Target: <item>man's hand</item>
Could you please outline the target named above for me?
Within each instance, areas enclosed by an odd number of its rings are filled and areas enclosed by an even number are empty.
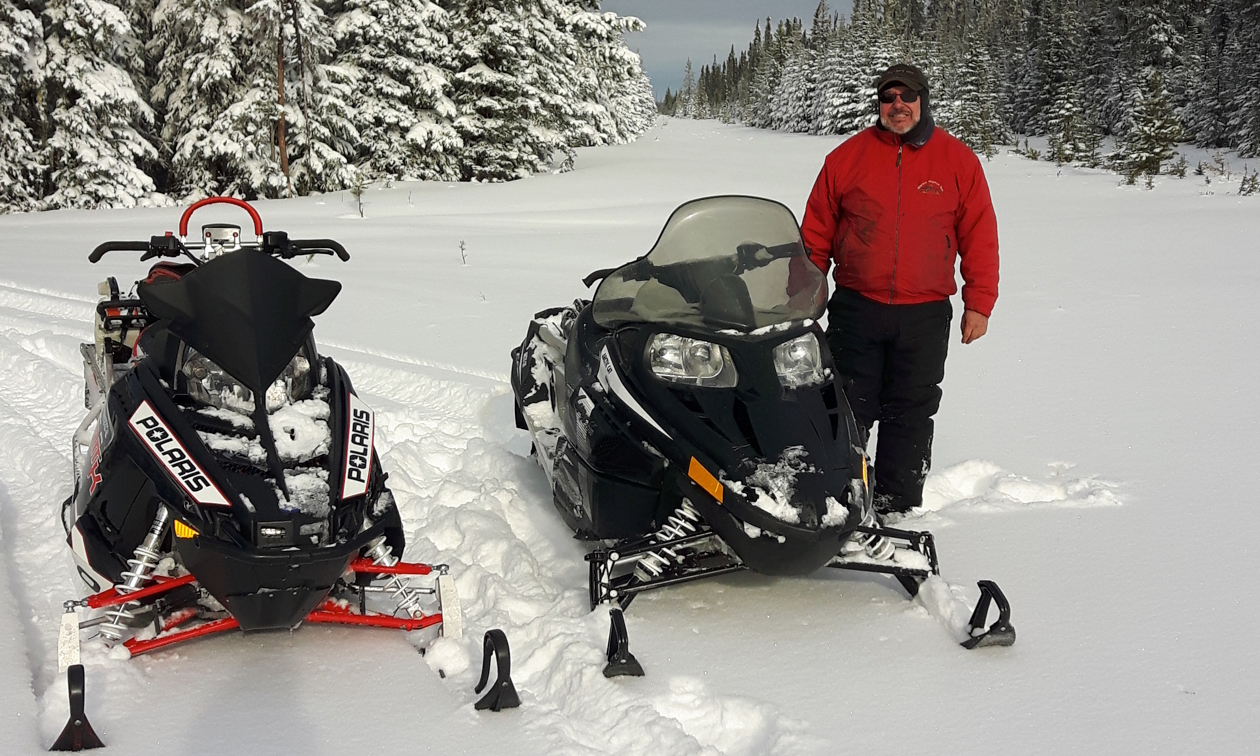
[[[961,322],[962,344],[969,344],[985,335],[988,325],[989,318],[973,310],[965,310]]]

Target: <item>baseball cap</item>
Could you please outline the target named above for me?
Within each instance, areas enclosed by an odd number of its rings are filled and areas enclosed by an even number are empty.
[[[923,92],[929,89],[926,77],[921,70],[911,64],[896,64],[885,70],[876,80],[876,91],[880,91],[894,84],[901,84],[917,92]]]

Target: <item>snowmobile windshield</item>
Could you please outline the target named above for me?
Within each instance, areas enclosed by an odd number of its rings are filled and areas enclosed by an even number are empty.
[[[693,328],[748,333],[789,322],[820,318],[826,308],[826,276],[809,260],[796,219],[787,207],[771,200],[740,196],[723,196],[690,201],[675,210],[649,254],[614,271],[603,280],[593,299],[593,319],[607,329],[633,322],[672,324]]]

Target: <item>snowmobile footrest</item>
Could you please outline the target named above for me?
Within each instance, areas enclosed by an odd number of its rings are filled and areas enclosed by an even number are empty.
[[[84,667],[80,664],[74,664],[67,668],[67,676],[69,692],[70,715],[69,720],[59,737],[51,747],[49,751],[77,751],[104,747],[104,743],[99,738],[86,718],[84,709],[85,693],[85,682]]]
[[[1010,624],[1010,605],[1004,594],[995,582],[983,579],[977,583],[981,593],[976,607],[969,622],[969,634],[972,636],[960,644],[965,648],[971,649],[989,646],[1012,646],[1016,638],[1015,628]],[[996,603],[999,613],[998,619],[984,632],[978,633],[983,627],[988,614],[991,602]]]
[[[483,644],[484,650],[483,667],[479,681],[473,693],[480,693],[488,682],[492,654],[497,664],[497,678],[493,686],[475,705],[476,710],[489,710],[497,712],[503,709],[519,707],[520,703],[519,697],[510,676],[511,661],[509,644],[504,632],[499,629],[492,629],[486,632]]]
[[[621,676],[644,676],[644,670],[635,657],[628,651],[628,635],[622,610],[614,607],[610,612],[611,624],[607,652],[608,663],[602,672],[606,678]]]

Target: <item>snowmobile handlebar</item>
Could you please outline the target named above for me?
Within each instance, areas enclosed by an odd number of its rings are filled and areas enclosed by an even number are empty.
[[[150,243],[141,241],[110,241],[98,245],[90,254],[88,258],[90,263],[97,263],[107,252],[116,251],[133,251],[148,252]]]
[[[278,231],[264,233],[261,237],[261,250],[270,254],[275,254],[284,259],[290,259],[301,254],[319,254],[336,255],[341,261],[348,261],[350,256],[345,247],[333,239],[315,239],[299,240],[289,239],[286,232]]]
[[[213,204],[231,204],[246,210],[250,215],[252,220],[256,239],[263,236],[263,230],[261,218],[255,209],[247,203],[237,198],[225,196],[215,196],[199,200],[187,208],[181,217],[179,227],[179,235],[181,239],[187,238],[187,231],[189,222],[192,215],[199,208]]]

